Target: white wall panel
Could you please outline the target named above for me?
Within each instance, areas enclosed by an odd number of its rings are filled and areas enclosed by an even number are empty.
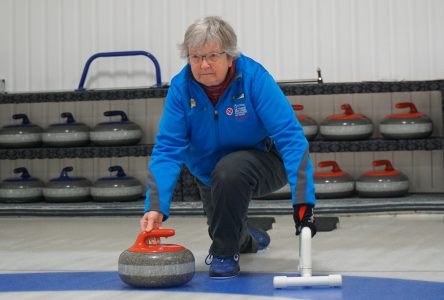
[[[155,55],[160,62],[163,81],[169,82],[185,63],[178,55],[177,44],[181,41],[186,27],[194,20],[205,15],[220,15],[229,21],[238,33],[239,45],[242,51],[263,63],[278,80],[314,78],[316,67],[322,67],[324,79],[329,82],[375,80],[422,80],[444,78],[444,41],[442,37],[444,1],[438,0],[283,0],[279,1],[253,0],[235,1],[171,0],[0,0],[0,78],[6,79],[8,91],[71,90],[77,87],[84,64],[89,56],[97,52],[132,50],[145,50]],[[90,88],[107,88],[150,85],[155,83],[154,66],[144,57],[99,59],[92,64],[86,85]]]

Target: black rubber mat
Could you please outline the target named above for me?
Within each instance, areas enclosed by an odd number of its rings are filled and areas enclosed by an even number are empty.
[[[318,232],[326,232],[335,230],[337,227],[338,222],[339,224],[339,218],[337,217],[317,217],[316,220],[316,225]]]
[[[316,225],[318,232],[325,232],[332,231],[336,229],[339,222],[339,218],[337,217],[317,217],[316,220]],[[271,229],[272,229],[272,224],[276,222],[274,217],[251,217],[248,219],[248,223],[252,226],[267,231]],[[291,218],[291,216],[288,217]]]
[[[251,227],[259,228],[265,231],[272,229],[272,224],[275,223],[275,218],[273,217],[249,217],[247,221],[249,225],[253,226]]]

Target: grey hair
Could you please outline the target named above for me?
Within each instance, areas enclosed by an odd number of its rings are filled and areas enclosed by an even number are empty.
[[[189,26],[185,33],[183,43],[179,44],[179,48],[182,58],[187,58],[189,53],[189,49],[194,49],[201,48],[206,42],[216,42],[221,48],[224,51],[230,56],[234,58],[239,57],[240,53],[237,47],[237,36],[230,24],[216,16],[209,16],[197,20]]]

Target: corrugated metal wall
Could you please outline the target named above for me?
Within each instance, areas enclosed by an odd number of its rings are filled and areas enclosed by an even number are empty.
[[[83,67],[88,57],[97,52],[132,50],[144,50],[153,53],[160,62],[163,81],[169,82],[185,63],[179,56],[177,47],[187,26],[198,17],[212,14],[222,16],[231,23],[238,33],[239,45],[243,52],[262,62],[278,80],[314,78],[316,67],[322,67],[324,80],[328,82],[382,80],[420,80],[444,78],[444,41],[442,37],[444,0],[308,0],[304,1],[226,0],[222,1],[186,0],[0,0],[0,79],[5,78],[8,92],[29,91],[74,90],[78,85]],[[92,126],[106,119],[101,114],[106,110],[121,109],[127,112],[130,119],[141,125],[146,133],[143,142],[153,143],[163,105],[163,99],[143,99],[130,101],[76,102],[0,105],[0,126],[11,123],[11,115],[15,113],[27,113],[33,121],[43,127],[60,121],[59,114],[64,111],[72,112],[77,120]],[[412,185],[411,192],[444,192],[443,151],[400,152],[312,153],[314,163],[324,160],[336,159],[343,169],[356,177],[369,168],[372,159],[392,159],[394,166],[409,175]],[[401,101],[414,101],[419,110],[429,115],[435,124],[434,136],[442,136],[441,95],[435,93],[411,93],[290,97],[291,102],[305,104],[305,111],[319,122],[329,114],[338,113],[340,103],[350,102],[356,112],[365,113],[377,123],[393,109],[393,103]],[[73,164],[76,174],[93,180],[108,174],[107,169],[110,165],[119,164],[131,175],[144,181],[146,164],[149,158],[127,158],[0,161],[0,179],[13,176],[13,168],[27,166],[33,175],[45,181],[58,175],[62,167]],[[155,83],[154,66],[144,57],[99,59],[92,64],[86,84],[86,88],[111,88],[150,85]]]
[[[151,52],[158,58],[162,69],[163,81],[168,82],[184,63],[178,56],[177,45],[182,39],[186,27],[196,18],[206,15],[220,15],[229,21],[238,33],[240,47],[243,52],[262,62],[278,80],[291,79],[314,78],[316,68],[321,66],[326,82],[376,80],[431,79],[444,78],[444,41],[442,37],[444,0],[288,0],[273,1],[265,0],[228,0],[220,1],[186,0],[0,0],[0,79],[6,79],[7,91],[71,90],[77,87],[83,66],[89,56],[96,52],[130,50],[143,50]],[[92,88],[138,86],[155,83],[153,64],[142,57],[130,58],[101,59],[93,63],[87,85]]]

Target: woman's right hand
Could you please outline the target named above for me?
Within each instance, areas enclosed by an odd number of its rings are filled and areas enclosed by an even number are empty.
[[[146,213],[143,216],[140,221],[141,231],[146,231],[148,232],[152,230],[152,229],[156,229],[161,228],[162,223],[163,219],[163,214],[157,211],[150,211]],[[159,244],[160,242],[160,238],[152,238],[151,240],[150,238],[150,243],[155,244]]]
[[[142,231],[146,231],[148,232],[152,230],[152,229],[156,229],[161,228],[162,223],[163,219],[163,214],[157,211],[150,211],[146,213],[143,216],[140,221],[141,229]]]

